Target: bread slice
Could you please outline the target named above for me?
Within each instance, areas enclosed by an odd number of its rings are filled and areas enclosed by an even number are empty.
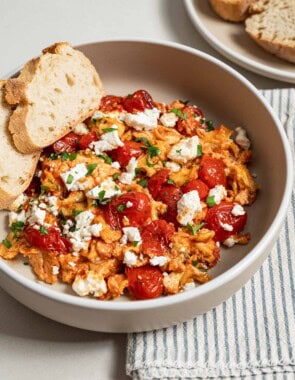
[[[28,62],[21,71],[18,78],[8,80],[6,84],[6,100],[9,104],[17,106],[10,119],[9,129],[12,134],[14,143],[19,151],[23,153],[31,153],[51,144],[68,133],[76,125],[91,115],[98,106],[103,93],[102,83],[94,67],[84,54],[74,49],[67,43],[58,43],[43,50],[43,55]]]
[[[1,143],[0,152],[0,209],[7,209],[10,205],[28,186],[34,173],[39,157],[39,153],[29,154],[25,155],[19,152],[14,146],[11,135],[8,130],[8,126],[9,118],[12,112],[11,107],[4,101],[4,89],[5,81],[0,81],[0,145]]]
[[[245,21],[246,32],[252,37],[254,41],[266,50],[279,57],[291,62],[295,63],[295,0],[265,0],[261,12],[251,16]]]
[[[240,22],[244,20],[248,16],[248,12],[249,8],[256,0],[209,0],[212,7],[215,12],[222,18],[228,21],[236,22]]]

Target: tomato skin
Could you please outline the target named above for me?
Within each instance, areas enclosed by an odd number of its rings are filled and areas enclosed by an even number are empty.
[[[103,112],[109,112],[117,110],[118,111],[122,111],[123,109],[122,104],[123,98],[119,96],[107,95],[109,96],[104,96],[101,100],[99,109]]]
[[[201,162],[201,166],[199,172],[199,176],[202,181],[206,183],[209,188],[213,188],[217,185],[222,185],[226,188],[226,182],[225,165],[222,160],[214,158],[208,156],[204,156]]]
[[[203,200],[207,198],[209,192],[209,188],[208,187],[202,180],[198,179],[195,179],[190,181],[185,185],[183,185],[181,189],[184,194],[191,191],[196,190],[198,191],[200,199]]]
[[[244,227],[246,223],[247,219],[247,212],[243,215],[238,216],[234,216],[231,212],[235,204],[226,202],[221,202],[220,204],[208,209],[205,221],[208,225],[205,227],[215,231],[215,235],[214,239],[217,241],[224,241],[229,237],[241,231]],[[233,231],[226,231],[220,224],[220,222],[228,224],[233,227]]]
[[[122,228],[124,226],[123,221],[124,217],[128,218],[130,226],[141,227],[151,216],[151,205],[150,198],[146,194],[139,192],[128,192],[118,197],[114,197],[106,206],[104,209],[104,216],[107,222],[114,229]],[[127,202],[131,202],[132,206],[127,208],[126,206]],[[120,206],[123,206],[123,210],[119,211]]]
[[[141,148],[142,144],[134,141],[125,141],[123,146],[116,149],[108,152],[109,156],[111,157],[113,161],[117,161],[119,162],[121,166],[126,167],[132,157],[138,158],[142,153],[142,149]]]
[[[98,137],[96,132],[94,131],[92,131],[84,135],[80,138],[79,144],[79,148],[82,150],[84,150],[88,148],[90,143],[96,141],[98,141]]]
[[[187,116],[183,119],[179,118],[177,122],[176,128],[180,133],[185,135],[188,136],[192,136],[196,134],[197,130],[201,128],[204,129],[204,125],[201,125],[199,120],[197,120],[195,116],[203,118],[203,114],[201,110],[197,107],[193,105],[190,105],[185,107],[181,110],[184,115],[186,115]]]
[[[24,236],[29,243],[33,246],[40,249],[45,250],[51,251],[59,254],[64,253],[70,251],[72,247],[71,243],[60,235],[60,231],[52,227],[47,228],[48,234],[41,235],[40,230],[36,230],[31,226],[27,226],[24,231]]]
[[[161,296],[163,292],[164,288],[163,283],[163,277],[162,273],[160,269],[149,265],[135,268],[127,268],[126,271],[128,282],[128,289],[131,295],[136,299],[140,300],[157,298]]]
[[[164,184],[166,183],[168,179],[169,171],[168,169],[162,169],[153,175],[152,175],[148,182],[148,189],[154,199],[157,200],[158,195],[160,192],[163,185]]]
[[[40,178],[36,176],[34,176],[31,181],[28,187],[25,191],[25,194],[30,197],[35,197],[40,194],[41,190],[41,185]]]
[[[150,223],[144,227],[141,234],[142,240],[142,248],[145,254],[152,254],[158,256],[160,256],[170,249],[169,245],[172,237],[175,232],[174,224],[169,224],[164,220],[155,220]]]
[[[175,223],[173,224],[178,225],[177,218],[177,202],[179,201],[183,194],[180,188],[175,185],[171,185],[167,184],[162,186],[161,191],[158,195],[157,200],[158,200],[164,203],[168,206],[165,214],[163,214],[163,218],[168,222]]]
[[[52,146],[54,152],[65,152],[72,153],[76,151],[77,150],[80,136],[74,133],[75,132],[71,132],[59,140],[55,142]]]
[[[135,92],[130,96],[125,97],[123,101],[123,105],[125,110],[130,113],[135,113],[142,112],[146,109],[152,109],[154,106],[154,102],[151,96],[147,91],[143,90],[139,90]]]

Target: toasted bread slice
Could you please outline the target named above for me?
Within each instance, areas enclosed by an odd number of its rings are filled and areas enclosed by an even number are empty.
[[[12,112],[10,106],[4,101],[4,89],[5,81],[0,81],[0,140],[1,144],[0,153],[0,209],[7,209],[13,202],[28,186],[34,173],[40,154],[37,152],[33,154],[21,154],[15,147],[11,135],[8,130],[8,126],[9,118]]]
[[[249,8],[256,0],[209,0],[212,7],[215,12],[222,18],[228,21],[236,22],[240,22],[244,20],[248,16],[248,12]]]
[[[73,127],[91,115],[98,106],[103,93],[101,81],[94,67],[84,54],[74,49],[67,43],[58,43],[43,50],[43,55],[28,62],[21,71],[18,78],[8,80],[6,84],[6,100],[10,105],[18,105],[10,118],[9,127],[14,142],[18,150],[23,153],[32,153],[51,144],[71,131]]]
[[[285,60],[295,63],[295,0],[264,0],[264,3],[260,13],[250,16],[245,23],[247,33],[252,37],[254,41],[266,50]]]

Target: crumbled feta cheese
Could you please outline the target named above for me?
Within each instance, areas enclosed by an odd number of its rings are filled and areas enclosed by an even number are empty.
[[[186,291],[187,291],[191,290],[195,288],[195,283],[193,282],[189,282],[187,283],[183,286],[183,290]]]
[[[225,187],[222,185],[216,185],[214,188],[210,189],[208,196],[214,196],[214,201],[216,205],[220,204],[222,200],[226,197],[227,193]]]
[[[66,235],[68,234],[71,227],[75,225],[74,224],[72,220],[71,219],[67,219],[63,227],[63,234]]]
[[[165,265],[168,261],[168,258],[164,256],[156,256],[152,258],[149,261],[152,266],[161,266]]]
[[[129,201],[127,201],[126,206],[127,208],[131,208],[133,205],[133,203]]]
[[[41,202],[39,205],[39,208],[42,209],[46,210],[47,206],[45,203]]]
[[[105,133],[101,136],[99,141],[93,142],[89,144],[90,149],[94,150],[96,155],[99,155],[106,151],[109,151],[117,148],[124,145],[125,144],[121,141],[117,130],[111,132]]]
[[[107,291],[107,286],[105,281],[101,275],[93,271],[89,271],[85,279],[81,275],[76,275],[75,279],[72,285],[73,290],[80,296],[83,296],[92,295],[95,297],[99,297],[106,293]]]
[[[163,126],[168,127],[174,127],[176,124],[178,120],[178,117],[172,112],[167,112],[169,113],[164,113],[160,118],[160,120]]]
[[[29,224],[36,224],[34,223],[41,225],[43,224],[46,216],[46,211],[41,209],[35,205],[33,205],[31,209],[28,211],[26,216]]]
[[[154,109],[146,109],[142,112],[139,112],[135,114],[127,113],[124,118],[125,122],[128,126],[132,127],[138,131],[147,130],[151,130],[157,127],[158,125],[158,120],[160,113],[160,111],[156,108],[152,108]]]
[[[73,132],[79,135],[84,135],[90,132],[89,131],[89,130],[86,124],[82,122],[78,124],[74,127]]]
[[[79,182],[81,178],[85,177],[88,171],[86,166],[85,163],[82,163],[77,165],[70,170],[60,175],[68,191],[69,190],[75,191],[80,189]]]
[[[231,237],[227,238],[227,239],[223,241],[223,245],[224,245],[230,248],[234,246],[236,243],[236,241]]]
[[[179,161],[184,163],[197,157],[198,151],[199,140],[198,136],[194,136],[192,137],[183,139],[172,147],[172,148],[168,154],[168,159]]]
[[[124,121],[125,114],[115,111],[107,113],[107,114],[100,111],[97,111],[93,114],[92,119],[94,121],[100,120],[103,118],[109,118],[116,119],[119,121]]]
[[[132,266],[136,265],[137,261],[137,257],[134,253],[130,251],[126,251],[124,255],[124,258],[123,263],[127,265],[128,267],[132,267]]]
[[[36,176],[40,178],[42,174],[42,170],[38,170],[36,174]]]
[[[13,211],[12,210],[9,214],[9,226],[13,225],[11,224],[17,222],[21,222],[25,223],[26,219],[26,214],[24,210],[22,210],[22,211],[18,213]]]
[[[100,199],[101,195],[99,194],[103,191],[105,192],[103,198],[110,198],[116,195],[122,194],[121,193],[120,189],[110,176],[108,178],[101,183],[101,184],[96,186],[88,191],[86,194],[87,197],[93,199]]]
[[[59,273],[59,267],[57,266],[52,266],[52,274],[54,275],[58,275]]]
[[[76,229],[80,229],[86,227],[87,227],[90,225],[94,218],[94,214],[90,211],[87,210],[80,213],[75,217],[76,225]]]
[[[192,224],[195,213],[202,210],[201,202],[200,201],[199,194],[197,190],[192,190],[191,192],[185,193],[177,203],[177,213],[178,211],[177,219],[179,223],[183,225]]]
[[[94,224],[89,226],[89,230],[92,236],[99,237],[102,229],[102,224],[98,223],[99,224]]]
[[[111,167],[115,168],[116,169],[120,169],[120,163],[117,161],[115,161],[111,163]]]
[[[241,205],[237,204],[236,203],[231,211],[232,215],[237,216],[241,216],[246,214],[244,213],[246,213],[244,209]]]
[[[126,172],[121,174],[119,177],[119,181],[124,184],[131,184],[135,176],[135,170],[137,167],[137,161],[135,157],[132,157],[126,167]]]
[[[76,267],[76,263],[74,262],[69,261],[68,264],[70,266],[73,268]]]
[[[137,242],[137,245],[139,245],[143,242],[142,241],[139,229],[136,227],[124,227],[123,230],[123,235],[120,242],[122,244],[127,244],[128,240],[130,242]]]
[[[170,161],[166,162],[165,167],[172,171],[172,172],[176,172],[180,171],[181,167],[180,165],[174,162],[168,162]]]
[[[219,221],[220,226],[226,231],[233,231],[233,226],[227,223],[222,223],[224,222]]]
[[[235,141],[242,149],[247,150],[250,148],[251,143],[247,136],[245,129],[241,127],[238,127],[234,130],[238,133],[237,134],[235,138]]]

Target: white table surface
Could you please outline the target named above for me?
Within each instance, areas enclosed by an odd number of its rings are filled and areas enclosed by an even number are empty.
[[[38,55],[43,48],[57,41],[70,41],[73,45],[109,38],[154,38],[173,41],[188,45],[206,52],[228,63],[225,59],[211,48],[197,33],[190,22],[181,0],[35,0],[0,0],[0,13],[1,17],[0,32],[0,78],[32,57]],[[108,334],[83,331],[62,325],[40,316],[21,305],[0,289],[0,380],[61,380],[93,380],[126,379],[125,368],[126,336],[122,334]],[[260,88],[291,87],[286,83],[280,82],[262,77],[229,63]]]

